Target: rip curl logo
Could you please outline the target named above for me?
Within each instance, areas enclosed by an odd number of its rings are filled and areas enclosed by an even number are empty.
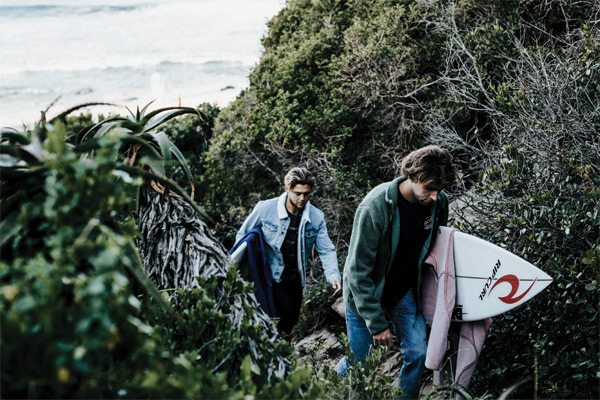
[[[486,296],[489,292],[488,291],[492,285],[492,283],[493,283],[497,273],[501,266],[502,265],[500,260],[497,260],[492,270],[492,274],[487,279],[483,287],[479,296],[480,300],[483,301]]]
[[[522,294],[516,295],[519,289],[520,282],[517,276],[510,274],[509,275],[505,275],[499,278],[490,289],[489,294],[493,291],[495,287],[502,283],[508,283],[511,285],[511,289],[509,293],[505,296],[498,298],[503,302],[509,304],[513,304],[521,300],[531,289],[537,280],[536,277],[531,284]]]

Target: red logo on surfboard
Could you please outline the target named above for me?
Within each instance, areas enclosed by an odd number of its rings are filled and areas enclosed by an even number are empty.
[[[491,293],[496,286],[500,284],[505,282],[511,284],[511,291],[505,296],[498,298],[503,302],[509,304],[513,304],[523,299],[531,289],[537,280],[536,277],[531,284],[522,294],[516,295],[519,289],[520,283],[519,278],[513,274],[509,274],[501,277],[497,280],[491,288],[489,293]]]

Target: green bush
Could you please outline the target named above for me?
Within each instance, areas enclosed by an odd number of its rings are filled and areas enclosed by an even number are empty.
[[[151,327],[139,320],[140,302],[130,282],[131,270],[138,267],[132,240],[135,229],[130,221],[118,222],[115,211],[128,202],[128,197],[116,175],[114,152],[109,144],[92,159],[82,159],[65,147],[65,127],[58,126],[48,131],[45,146],[47,172],[42,178],[42,191],[32,198],[22,201],[17,216],[20,231],[10,238],[3,238],[1,271],[2,293],[2,365],[11,367],[2,369],[2,395],[9,397],[92,397],[97,395],[118,397],[124,388],[120,368],[112,368],[116,358],[144,365],[153,357],[149,351],[155,345]],[[140,381],[140,370],[130,378]],[[12,222],[4,216],[3,227]],[[133,180],[131,187],[139,186],[141,182]]]
[[[234,297],[252,290],[233,271],[225,280],[205,279],[200,289],[161,295],[145,275],[134,242],[137,232],[127,210],[137,190],[144,182],[124,171],[122,161],[116,155],[124,137],[115,131],[96,139],[94,152],[83,157],[66,142],[68,130],[60,122],[26,133],[2,132],[2,189],[2,199],[0,283],[1,364],[1,385],[2,397],[15,398],[118,397],[225,398],[318,397],[321,389],[308,381],[307,371],[299,370],[281,378],[266,379],[270,358],[290,356],[291,348],[283,341],[265,340],[265,333],[249,322],[256,310],[249,306],[240,314],[245,320],[238,331],[230,328],[229,309],[216,307],[216,283],[227,285],[227,295]],[[250,351],[258,351],[265,365],[253,362]],[[20,195],[29,188],[37,189],[30,197]],[[22,188],[15,184],[14,177],[21,179]]]
[[[381,366],[393,354],[389,348],[381,347],[374,348],[364,364],[354,362],[353,356],[348,345],[347,335],[343,334],[341,338],[343,348],[350,361],[350,367],[344,377],[339,377],[336,371],[326,366],[322,359],[311,353],[305,362],[314,372],[311,380],[317,385],[321,385],[330,389],[321,393],[324,399],[331,400],[354,399],[352,400],[398,399],[402,393],[393,377],[382,373]]]
[[[529,1],[369,1],[291,1],[270,23],[263,57],[251,75],[250,87],[219,115],[206,160],[207,195],[219,212],[222,237],[231,237],[257,200],[273,196],[281,190],[281,179],[287,168],[300,163],[316,172],[318,188],[314,201],[325,213],[334,242],[342,255],[349,239],[355,207],[373,186],[398,174],[401,159],[409,150],[429,142],[450,148],[461,170],[463,185],[454,194],[466,207],[452,216],[457,227],[501,245],[535,263],[555,278],[555,283],[524,308],[496,319],[474,379],[474,392],[498,394],[511,386],[520,397],[597,397],[598,379],[598,248],[598,157],[600,36],[597,19],[599,2]],[[307,308],[301,324],[322,320],[322,310]],[[513,388],[523,375],[532,377],[532,383]]]
[[[301,338],[322,329],[330,329],[338,332],[342,330],[344,323],[343,319],[331,307],[337,298],[332,295],[332,289],[330,284],[323,279],[310,285],[304,295],[302,308],[298,322],[292,332],[292,338]]]
[[[503,246],[531,261],[551,275],[554,280],[551,286],[525,306],[495,319],[476,376],[476,387],[489,388],[492,382],[507,387],[525,377],[530,377],[530,381],[518,388],[516,394],[525,397],[535,394],[544,398],[597,398],[599,374],[598,325],[600,297],[598,269],[600,265],[600,232],[598,204],[600,194],[597,189],[600,182],[596,176],[587,179],[577,175],[557,173],[546,177],[550,185],[536,190],[529,187],[524,190],[508,182],[515,181],[527,186],[528,167],[537,167],[526,160],[518,167],[493,178],[496,171],[490,170],[490,181],[480,189],[474,208],[489,211],[495,215],[494,219],[470,228],[471,232]]]
[[[554,278],[554,283],[540,295],[519,310],[498,317],[493,325],[475,379],[475,386],[481,390],[496,386],[496,393],[527,377],[531,379],[515,389],[515,396],[553,398],[598,398],[600,355],[598,351],[598,306],[600,298],[598,269],[600,265],[599,180],[600,151],[597,142],[599,121],[598,83],[592,66],[600,64],[600,41],[591,38],[588,27],[579,20],[581,29],[575,34],[564,33],[561,40],[549,40],[541,47],[521,48],[519,58],[512,61],[514,67],[505,72],[501,91],[496,91],[491,103],[486,106],[491,140],[473,157],[482,159],[482,169],[476,184],[462,199],[468,206],[457,214],[456,224],[463,229],[501,245],[537,265]],[[548,31],[558,29],[550,19],[543,28]],[[574,16],[581,15],[581,10],[574,6],[567,11]],[[549,9],[547,14],[557,16],[554,9]]]

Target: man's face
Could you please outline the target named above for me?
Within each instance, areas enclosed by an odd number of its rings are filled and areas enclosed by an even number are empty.
[[[436,201],[437,201],[438,195],[441,189],[434,186],[432,181],[428,181],[423,183],[419,183],[411,181],[412,184],[411,187],[414,199],[421,205],[429,205]]]
[[[287,191],[288,193],[288,200],[293,207],[297,209],[303,209],[308,201],[312,191],[312,187],[309,185],[301,184],[297,184]]]

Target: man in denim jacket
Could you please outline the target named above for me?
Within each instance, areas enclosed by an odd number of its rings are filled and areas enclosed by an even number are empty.
[[[236,236],[236,243],[255,227],[260,227],[267,245],[267,255],[274,283],[273,294],[276,309],[280,319],[277,327],[281,333],[289,334],[298,320],[302,299],[303,288],[306,284],[306,271],[309,258],[314,247],[320,257],[326,280],[330,283],[336,295],[341,289],[341,279],[339,271],[336,250],[328,235],[323,212],[310,204],[309,198],[315,185],[313,177],[307,169],[295,167],[285,175],[285,192],[278,197],[259,202],[244,222]]]

